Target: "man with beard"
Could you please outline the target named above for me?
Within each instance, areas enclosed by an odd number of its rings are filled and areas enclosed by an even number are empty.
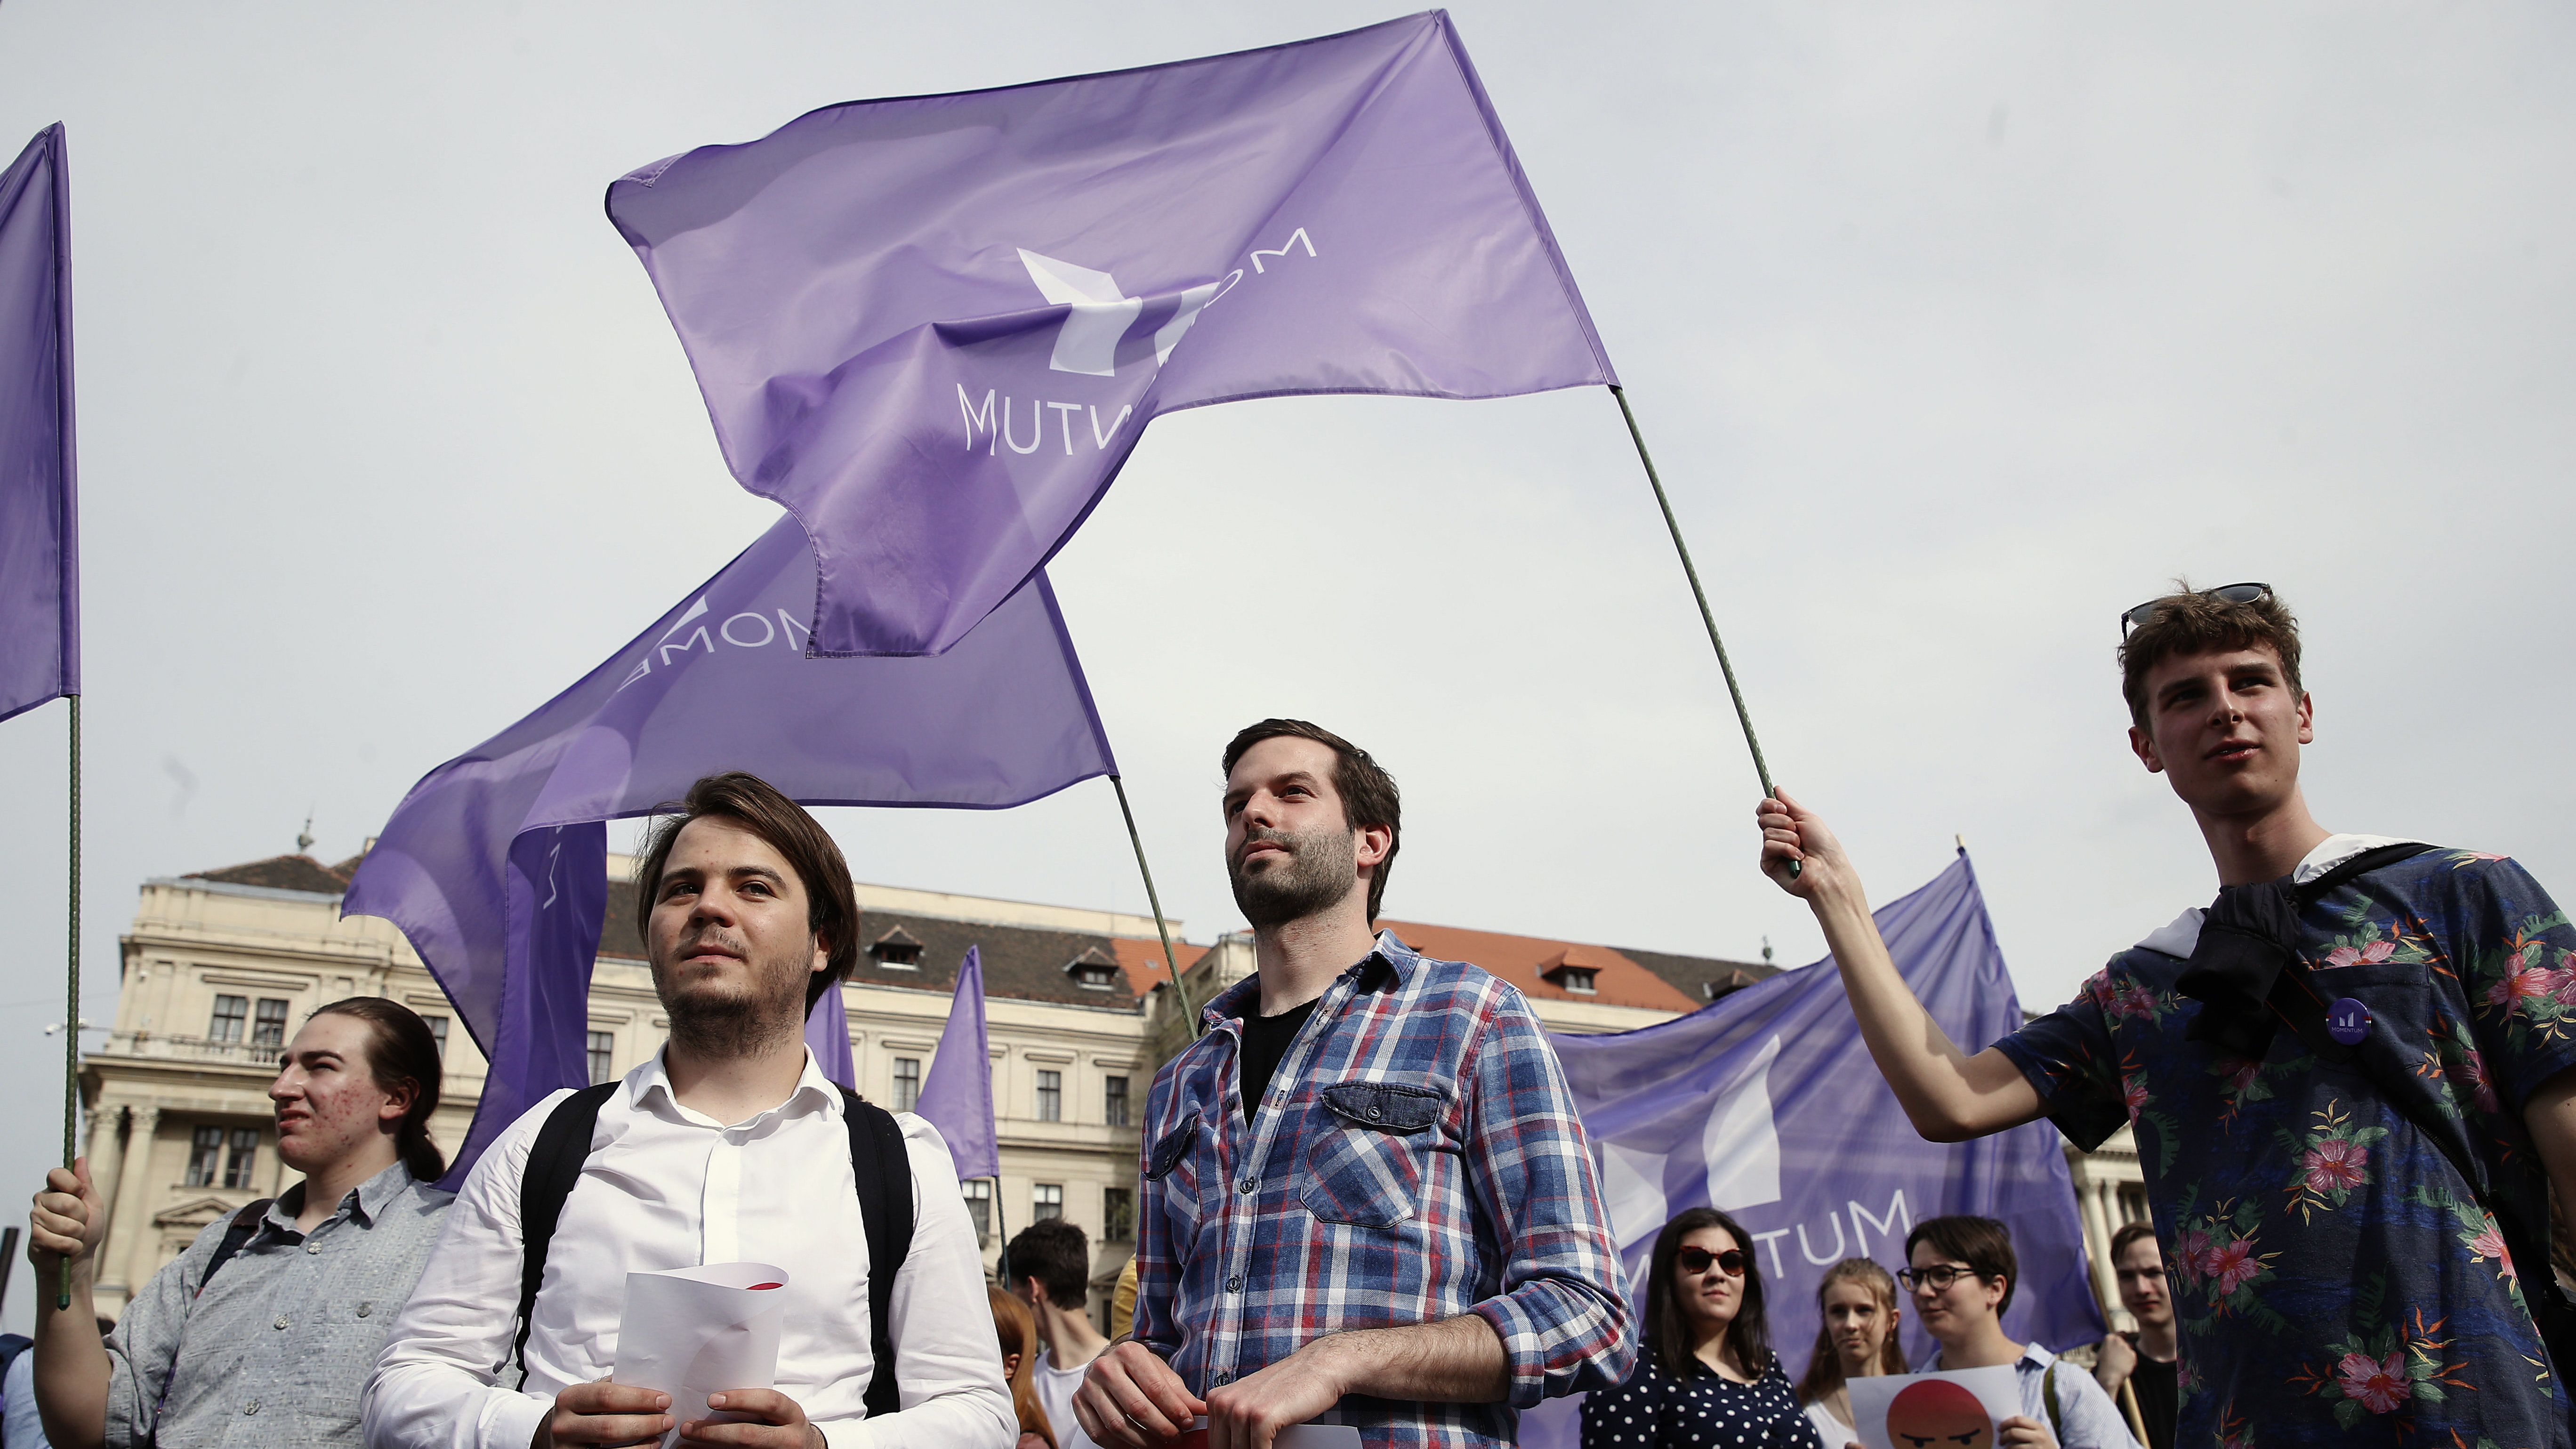
[[[1310,722],[1269,719],[1242,730],[1224,752],[1226,857],[1237,903],[1253,927],[1258,970],[1208,1005],[1207,1033],[1159,1072],[1149,1099],[1133,1337],[1095,1359],[1074,1404],[1083,1429],[1104,1447],[1146,1449],[1206,1418],[1211,1449],[1267,1449],[1280,1429],[1334,1413],[1372,1449],[1511,1442],[1519,1411],[1545,1398],[1620,1383],[1636,1354],[1619,1266],[1582,1129],[1558,1064],[1527,1001],[1510,985],[1473,966],[1422,958],[1391,933],[1371,935],[1400,832],[1396,785],[1366,752]]]
[[[663,1050],[612,1085],[550,1096],[500,1135],[475,1167],[365,1392],[366,1441],[377,1449],[547,1449],[550,1445],[648,1443],[677,1427],[682,1444],[808,1449],[812,1446],[1013,1446],[1018,1434],[983,1289],[980,1251],[945,1144],[918,1116],[891,1117],[826,1080],[802,1039],[803,1016],[845,977],[856,954],[857,904],[842,853],[812,817],[764,781],[739,772],[701,779],[653,832],[637,869],[638,921],[671,1035]],[[784,1316],[773,1387],[745,1386],[711,1395],[706,1418],[656,1389],[611,1383],[629,1272],[751,1261],[783,1269]],[[875,1258],[893,1218],[909,1218],[909,1247]],[[548,1198],[543,1185],[568,1179],[570,1190]],[[861,1152],[874,1133],[882,1155]]]

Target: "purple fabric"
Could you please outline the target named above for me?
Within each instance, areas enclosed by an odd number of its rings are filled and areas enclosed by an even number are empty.
[[[1933,1144],[1917,1136],[1867,1053],[1831,958],[1757,983],[1676,1021],[1621,1034],[1552,1037],[1585,1120],[1642,1321],[1644,1267],[1661,1224],[1688,1208],[1715,1204],[1744,1224],[1762,1272],[1772,1341],[1793,1381],[1804,1371],[1820,1318],[1814,1299],[1824,1267],[1846,1256],[1870,1256],[1892,1271],[1905,1265],[1903,1239],[1916,1221],[1959,1212],[1994,1216],[2009,1224],[2024,1277],[2002,1324],[2008,1335],[2058,1350],[2099,1340],[2107,1329],[2089,1287],[2080,1220],[2059,1133],[2045,1120],[1965,1144]],[[1951,1039],[1973,1052],[2021,1027],[2022,1016],[1969,860],[1964,853],[1942,875],[1874,916],[1901,973]],[[1522,1416],[1522,1444],[1572,1449],[1579,1439],[1573,1398]],[[1922,1362],[1930,1343],[1908,1311],[1904,1326],[1907,1363]]]
[[[841,991],[836,987],[825,992],[808,1016],[805,1031],[805,1039],[824,1075],[844,1089],[856,1090],[855,1066],[848,1034],[845,1007]]]
[[[493,1065],[455,1180],[494,1134],[553,1089],[586,1083],[587,990],[605,904],[605,820],[645,815],[711,771],[748,769],[805,804],[1010,808],[1116,768],[1068,635],[1043,575],[1035,577],[945,657],[809,660],[799,647],[814,577],[811,555],[793,519],[783,519],[733,562],[601,666],[532,715],[425,777],[402,802],[349,885],[343,912],[384,916],[404,931]]]
[[[750,144],[702,147],[631,173],[608,187],[607,211],[649,272],[697,373],[727,464],[746,489],[781,502],[807,525],[822,572],[812,640],[816,653],[933,654],[949,648],[1059,548],[1097,502],[1152,417],[1182,408],[1284,393],[1362,393],[1479,399],[1616,381],[1570,274],[1448,16],[1437,11],[1317,40],[1134,70],[968,93],[849,103],[810,113]]]
[[[913,1111],[938,1129],[948,1144],[960,1180],[998,1176],[999,1164],[979,946],[969,948],[959,969],[951,1011]]]
[[[64,128],[58,123],[39,133],[0,177],[0,720],[59,697],[79,694],[77,530],[67,163]]]

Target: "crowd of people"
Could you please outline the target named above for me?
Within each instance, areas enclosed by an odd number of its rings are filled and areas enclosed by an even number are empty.
[[[708,776],[658,822],[640,859],[636,919],[671,1030],[666,1048],[616,1082],[551,1095],[497,1137],[451,1198],[425,1125],[439,1098],[437,1044],[405,1007],[370,997],[321,1007],[286,1047],[271,1094],[293,1189],[217,1222],[139,1291],[102,1342],[89,1289],[105,1216],[85,1162],[51,1173],[31,1212],[30,1254],[44,1282],[68,1268],[69,1306],[43,1294],[25,1376],[53,1445],[367,1444],[372,1449],[511,1449],[620,1444],[1155,1449],[1199,1428],[1212,1449],[1266,1449],[1285,1426],[1338,1421],[1373,1449],[1511,1441],[1521,1409],[1578,1392],[1586,1445],[1845,1448],[1864,1440],[1852,1386],[1878,1375],[2009,1369],[2019,1408],[1952,1435],[1961,1449],[2120,1449],[2329,1443],[2568,1449],[2569,1305],[2547,1276],[2550,1198],[2576,1186],[2576,931],[2536,883],[2504,857],[2323,830],[2309,815],[2297,774],[2315,723],[2294,620],[2266,585],[2171,593],[2122,615],[2120,656],[2135,758],[2168,779],[2202,831],[2220,896],[2113,958],[2072,1003],[1971,1054],[1953,1044],[1913,997],[1878,936],[1853,862],[1815,811],[1782,792],[1757,806],[1764,871],[1815,911],[1871,1056],[1924,1137],[1955,1142],[2047,1118],[2084,1148],[2133,1127],[2153,1216],[2110,1244],[2121,1303],[2137,1327],[2098,1344],[2090,1373],[2003,1330],[2022,1272],[2004,1223],[1957,1215],[1912,1222],[1901,1269],[1848,1258],[1821,1279],[1818,1336],[1796,1381],[1771,1339],[1755,1239],[1727,1212],[1694,1208],[1661,1228],[1633,1295],[1567,1081],[1526,999],[1474,965],[1426,958],[1375,925],[1401,835],[1396,783],[1364,749],[1305,721],[1262,720],[1224,750],[1224,861],[1258,967],[1204,1008],[1205,1032],[1159,1071],[1145,1110],[1137,1248],[1106,1334],[1088,1316],[1089,1244],[1072,1224],[1038,1223],[1009,1242],[994,1286],[937,1130],[831,1084],[802,1042],[804,1017],[854,960],[858,911],[842,854],[810,814],[751,775]],[[626,1274],[744,1259],[787,1271],[775,1380],[690,1402],[612,1378]],[[1929,1348],[1907,1366],[1898,1335],[1909,1322]]]

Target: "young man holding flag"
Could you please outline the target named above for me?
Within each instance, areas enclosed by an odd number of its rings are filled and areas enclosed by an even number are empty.
[[[2245,584],[2160,597],[2123,614],[2121,660],[2135,756],[2167,779],[2199,823],[2223,888],[2209,911],[2194,910],[2111,960],[2076,1000],[1971,1056],[1951,1043],[1910,994],[1887,957],[1849,858],[1818,816],[1784,794],[1759,804],[1763,869],[1817,913],[1870,1050],[1917,1129],[1932,1140],[1964,1141],[2047,1116],[2084,1149],[2132,1124],[2182,1331],[2178,1444],[2364,1444],[2568,1446],[2566,1309],[2548,1269],[2549,1193],[2576,1200],[2576,929],[2530,876],[2503,857],[2327,831],[2311,818],[2299,786],[2300,749],[2314,737],[2295,621],[2266,585]]]
[[[945,1145],[918,1116],[893,1117],[837,1089],[819,1070],[801,1032],[815,1001],[844,978],[856,955],[857,903],[842,853],[811,815],[758,777],[736,773],[702,778],[654,833],[637,869],[639,924],[671,1035],[662,1051],[608,1087],[551,1094],[501,1135],[474,1168],[364,1394],[366,1441],[376,1449],[523,1449],[646,1442],[678,1428],[681,1444],[772,1449],[1010,1448],[1018,1435],[983,1286],[980,1252]],[[653,1388],[611,1382],[629,1273],[740,1261],[783,1268],[785,1311],[773,1386],[740,1386],[711,1396],[703,1419]],[[908,1248],[877,1258],[889,1208],[909,1224]],[[585,1105],[594,1118],[568,1134],[549,1131],[564,1111]],[[893,1150],[861,1160],[861,1146],[876,1129],[894,1138]],[[540,1207],[539,1187],[551,1179],[569,1187]]]
[[[1147,1449],[1206,1416],[1210,1449],[1268,1449],[1278,1430],[1337,1411],[1371,1449],[1511,1441],[1519,1410],[1556,1395],[1619,1383],[1636,1353],[1621,1271],[1580,1122],[1561,1070],[1529,1006],[1513,987],[1472,966],[1421,958],[1391,933],[1371,934],[1400,829],[1396,785],[1365,751],[1305,721],[1267,720],[1239,732],[1224,754],[1226,858],[1237,902],[1254,929],[1258,971],[1208,1005],[1208,1032],[1159,1072],[1148,1103],[1135,1334],[1095,1360],[1074,1404],[1083,1430],[1104,1447]]]

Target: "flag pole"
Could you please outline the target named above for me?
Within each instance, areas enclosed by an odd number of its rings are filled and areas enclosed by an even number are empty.
[[[1204,1027],[1193,1010],[1176,961],[1168,926],[1160,906],[1138,830],[1120,776],[1112,773],[1109,777],[1114,787],[1156,921],[1169,976],[1184,1019],[1189,1023],[1194,1037],[1203,1033]]]
[[[1677,551],[1713,647],[1765,796],[1776,796],[1778,792],[1770,776],[1737,679],[1717,627],[1704,590],[1624,389],[1614,384],[1608,389],[1616,399]],[[1793,878],[1800,873],[1799,861],[1786,862],[1788,874]]]
[[[68,798],[69,847],[67,1007],[64,1022],[65,1048],[65,1092],[63,1110],[63,1165],[67,1172],[74,1169],[81,989],[80,954],[81,877],[80,694],[69,694],[69,773]],[[68,1255],[61,1260],[56,1301],[58,1311],[70,1308],[72,1263]]]

